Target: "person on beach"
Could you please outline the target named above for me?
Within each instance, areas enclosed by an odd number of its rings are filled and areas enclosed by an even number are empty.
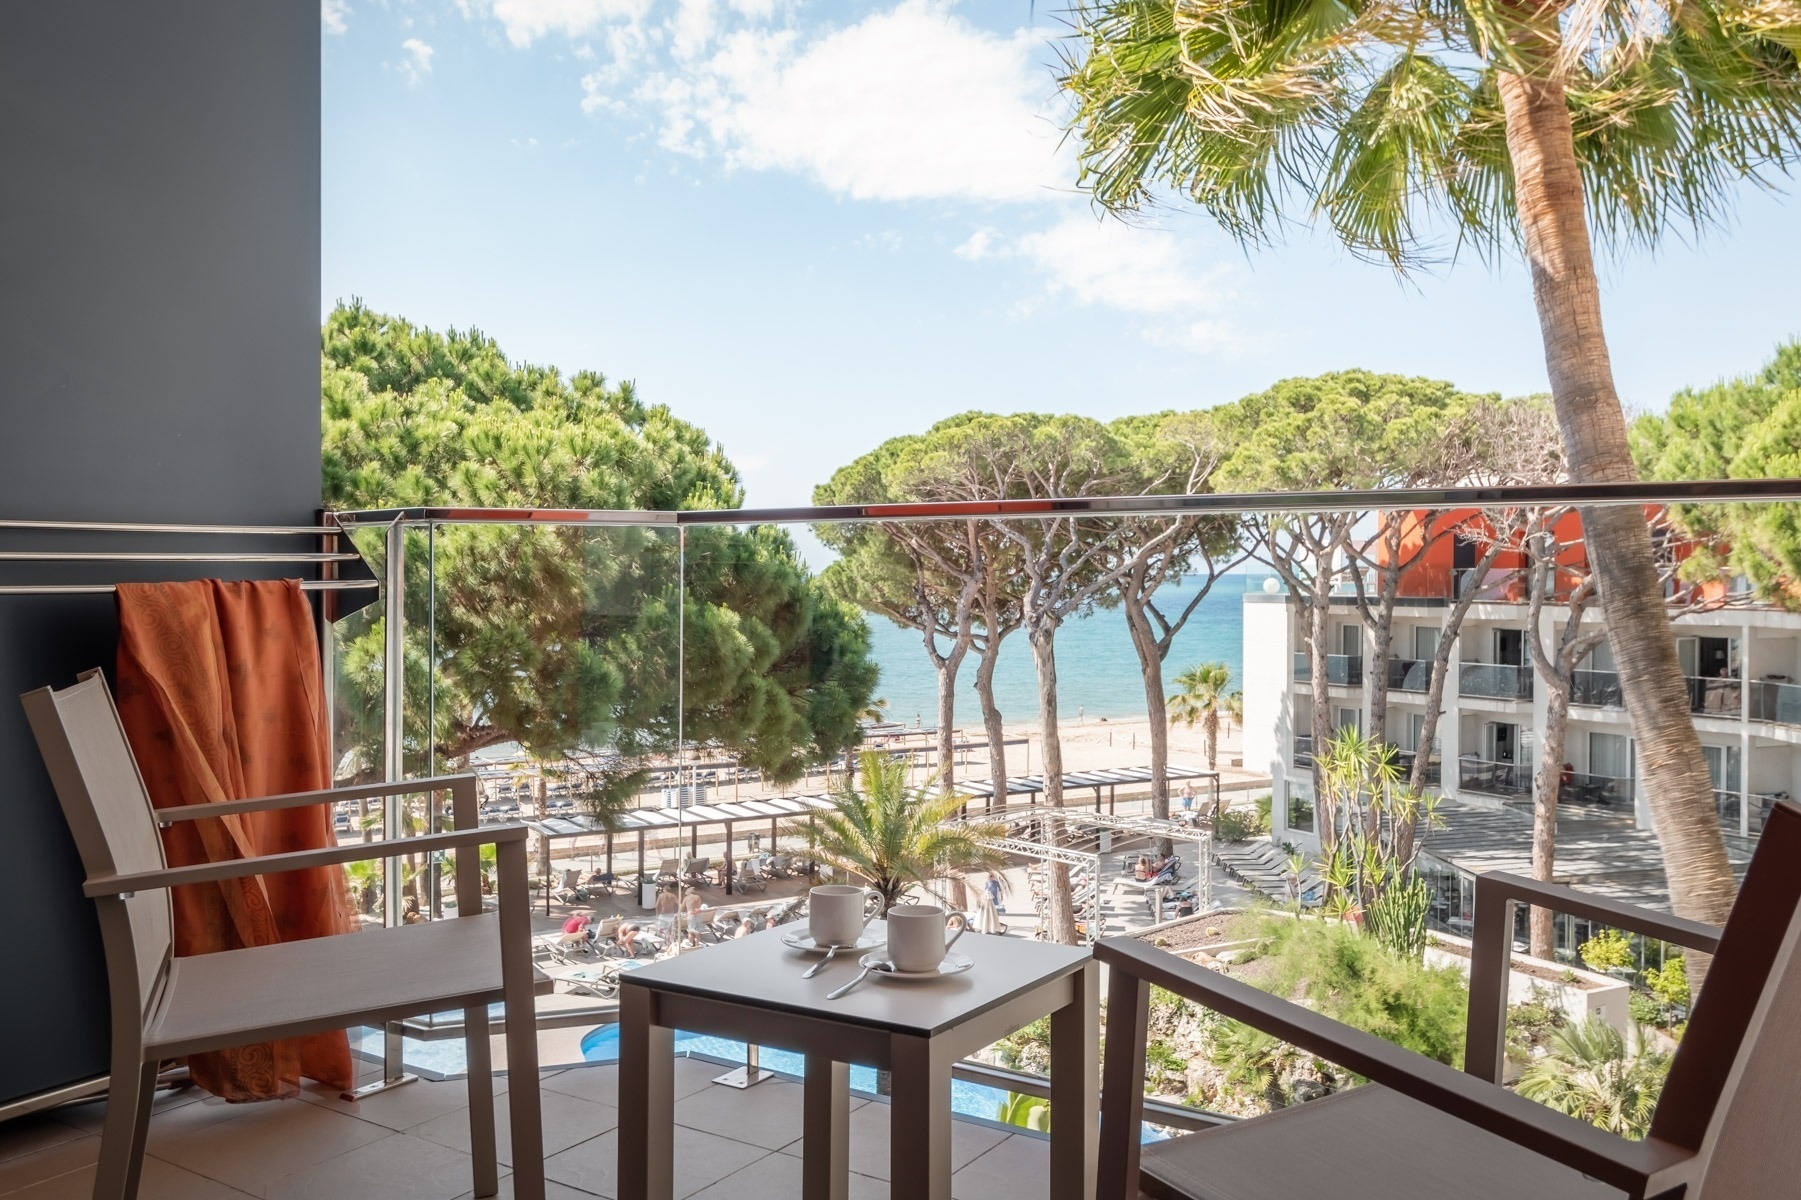
[[[617,942],[626,957],[636,957],[640,951],[635,941],[641,931],[641,926],[636,923],[627,922],[621,924],[616,933]]]
[[[666,944],[672,943],[675,938],[678,908],[678,899],[673,889],[668,887],[658,889],[655,909],[661,940]]]
[[[742,938],[756,932],[756,928],[750,915],[747,913],[743,918],[735,934],[735,938]]]
[[[681,902],[681,913],[687,945],[695,947],[700,945],[700,931],[703,924],[700,914],[703,904],[697,890],[691,887],[683,888],[683,896]]]
[[[1184,781],[1181,794],[1182,804],[1185,813],[1192,812],[1195,800],[1195,794],[1192,782]]]
[[[562,933],[566,935],[580,935],[590,942],[595,938],[590,926],[591,914],[579,912],[572,914],[563,922]]]

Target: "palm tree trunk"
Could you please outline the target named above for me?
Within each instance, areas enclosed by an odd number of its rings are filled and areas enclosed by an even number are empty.
[[[1059,809],[1063,808],[1062,766],[1057,696],[1057,675],[1054,651],[1055,624],[1041,623],[1029,632],[1036,671],[1042,746],[1042,768],[1046,805]],[[1048,909],[1048,939],[1059,944],[1072,945],[1076,942],[1069,869],[1065,862],[1050,863]],[[1054,827],[1052,836],[1058,836],[1061,830]]]
[[[989,811],[1008,802],[1004,721],[994,697],[994,673],[1000,647],[1000,638],[990,634],[985,639],[976,674],[975,686],[982,714],[985,736],[988,743],[990,781],[992,790],[987,807]]]
[[[1503,73],[1499,78],[1519,214],[1539,314],[1552,393],[1571,478],[1587,482],[1625,481],[1635,477],[1621,406],[1614,386],[1601,317],[1598,286],[1585,215],[1585,199],[1564,88],[1558,82]],[[1642,772],[1677,915],[1710,923],[1723,923],[1737,889],[1715,816],[1711,784],[1693,724],[1644,513],[1631,506],[1581,509],[1582,526],[1629,715],[1634,726]],[[1706,969],[1699,956],[1690,956],[1691,979]]]
[[[1152,817],[1168,820],[1170,813],[1169,781],[1167,777],[1169,744],[1167,704],[1164,690],[1162,648],[1146,615],[1143,603],[1143,581],[1141,576],[1129,576],[1122,589],[1122,604],[1133,646],[1138,656],[1145,694],[1149,732],[1151,765],[1150,798]],[[1173,854],[1173,841],[1166,837],[1156,839],[1157,852],[1162,859]]]

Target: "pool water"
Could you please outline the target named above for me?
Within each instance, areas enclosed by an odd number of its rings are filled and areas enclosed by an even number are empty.
[[[955,1113],[995,1121],[1008,1095],[1004,1090],[953,1079],[952,1084],[952,1108]],[[742,1064],[746,1057],[746,1043],[678,1030],[673,1034],[676,1054],[697,1054],[712,1059]],[[610,1063],[618,1060],[620,1028],[615,1023],[598,1027],[582,1039],[581,1046],[584,1058],[589,1062]],[[764,1068],[795,1077],[804,1075],[804,1056],[792,1051],[760,1047],[759,1064]],[[852,1064],[849,1073],[849,1085],[852,1090],[872,1094],[877,1092],[877,1073],[874,1068]]]

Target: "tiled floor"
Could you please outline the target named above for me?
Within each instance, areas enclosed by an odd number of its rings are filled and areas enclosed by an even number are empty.
[[[418,1082],[352,1105],[320,1091],[293,1101],[233,1106],[188,1091],[160,1098],[151,1125],[141,1200],[240,1200],[247,1195],[279,1200],[453,1200],[470,1195],[466,1086],[459,1082]],[[801,1087],[795,1082],[774,1079],[745,1092],[710,1084],[725,1068],[695,1059],[677,1062],[676,1196],[713,1200],[787,1200],[800,1194]],[[541,1080],[551,1200],[616,1196],[616,1067],[595,1065],[545,1073]],[[0,1125],[0,1196],[19,1200],[86,1200],[91,1190],[103,1105],[92,1104]],[[1023,1200],[1047,1194],[1048,1146],[1041,1138],[960,1120],[952,1132],[955,1200]],[[889,1129],[885,1104],[853,1097],[851,1121],[851,1200],[883,1200],[888,1194]],[[501,1146],[503,1172],[512,1152],[503,1132]]]

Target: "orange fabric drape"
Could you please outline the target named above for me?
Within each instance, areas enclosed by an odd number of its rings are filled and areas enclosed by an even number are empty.
[[[118,708],[155,807],[191,805],[326,788],[331,785],[320,656],[311,612],[297,581],[119,584]],[[350,928],[344,872],[330,867],[174,889],[174,953],[185,956],[348,932]],[[302,1075],[340,1089],[351,1085],[352,1073],[346,1033],[338,1031],[194,1056],[189,1069],[198,1085],[229,1100],[265,1099],[294,1092]],[[328,805],[176,824],[162,832],[169,863],[177,866],[336,845]]]

